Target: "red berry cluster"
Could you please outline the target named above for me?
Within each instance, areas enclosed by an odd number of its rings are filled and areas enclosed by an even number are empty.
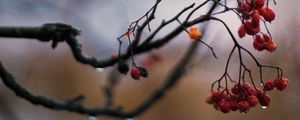
[[[148,73],[146,69],[142,67],[135,67],[133,66],[130,71],[131,77],[135,79],[135,80],[139,80],[141,76],[142,77],[148,77]]]
[[[242,19],[242,24],[239,29],[238,32],[239,37],[241,38],[245,36],[246,34],[250,35],[255,36],[255,38],[253,44],[254,48],[257,50],[261,51],[265,49],[271,52],[276,50],[276,44],[271,38],[271,37],[263,33],[264,39],[257,40],[257,37],[262,37],[259,35],[260,36],[256,35],[260,32],[261,32],[260,26],[261,16],[264,20],[265,21],[270,22],[274,20],[276,15],[275,16],[275,12],[272,9],[268,7],[264,7],[265,5],[265,1],[263,0],[246,0],[246,1],[239,3],[238,10],[238,11],[241,15]]]
[[[130,74],[133,79],[138,80],[141,78],[139,77],[148,77],[148,73],[146,69],[143,67],[138,67],[135,65],[133,65],[130,70]],[[129,69],[129,67],[125,61],[125,60],[120,59],[118,64],[118,68],[117,66],[119,72],[125,75],[128,73]]]
[[[264,91],[270,91],[274,89],[276,89],[280,91],[284,90],[287,86],[289,81],[288,80],[287,78],[279,78],[281,79],[269,80],[264,84]]]
[[[253,46],[256,50],[261,51],[266,49],[267,51],[272,52],[276,50],[277,46],[277,45],[268,35],[264,34],[263,33],[263,37],[260,35],[256,35],[254,39]]]
[[[273,90],[275,88],[281,91],[286,88],[288,83],[288,79],[286,78],[281,78],[274,80],[270,80],[265,83],[263,88],[263,92],[261,89],[255,87],[251,87],[248,83],[239,84],[239,83],[234,85],[231,89],[229,93],[229,91],[230,90],[226,89],[222,91],[212,92],[210,96],[206,98],[206,102],[213,105],[215,109],[216,109],[224,113],[227,113],[231,111],[235,111],[239,110],[242,113],[247,113],[250,109],[252,107],[258,106],[256,105],[259,104],[264,108],[268,107],[270,104],[270,98],[268,94],[265,92]]]

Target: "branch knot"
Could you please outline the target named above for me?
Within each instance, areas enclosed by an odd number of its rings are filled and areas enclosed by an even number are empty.
[[[53,41],[52,46],[53,50],[56,47],[59,42],[62,42],[72,37],[76,36],[80,34],[80,31],[77,29],[69,25],[60,23],[47,23],[49,24],[44,24],[41,31],[42,37],[40,38],[39,39],[43,41],[48,41],[52,40]]]

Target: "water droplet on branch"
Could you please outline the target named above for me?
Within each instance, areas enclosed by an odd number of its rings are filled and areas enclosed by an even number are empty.
[[[127,118],[124,120],[136,120],[138,119],[131,118]]]
[[[262,83],[259,84],[262,86],[264,86],[264,84]]]
[[[262,106],[262,109],[267,109],[269,107],[266,106]]]
[[[97,117],[93,116],[89,116],[88,119],[89,120],[98,120]]]
[[[96,71],[99,72],[104,72],[104,68],[96,68]]]

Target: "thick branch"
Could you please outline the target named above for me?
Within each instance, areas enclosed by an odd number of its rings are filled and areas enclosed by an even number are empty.
[[[77,97],[73,100],[64,102],[33,94],[33,93],[26,89],[16,82],[12,75],[3,67],[0,61],[0,75],[5,85],[9,88],[14,91],[16,95],[20,97],[25,99],[34,104],[41,105],[48,108],[58,110],[65,110],[93,116],[105,115],[119,117],[123,118],[132,117],[139,115],[150,108],[154,104],[162,98],[164,94],[172,88],[178,81],[184,73],[186,66],[192,58],[195,51],[197,47],[198,43],[194,41],[191,45],[189,49],[185,55],[179,63],[175,67],[168,77],[166,82],[158,89],[143,103],[132,111],[126,112],[118,108],[91,108],[83,106],[78,100],[82,100],[81,97]],[[85,64],[89,64],[96,68],[101,67],[101,68],[113,65],[117,60],[111,58],[99,61],[93,57],[87,57],[82,53],[81,49],[81,45],[75,37],[79,34],[79,31],[68,25],[62,24],[56,23],[58,24],[46,24],[41,27],[29,28],[22,28],[17,27],[8,29],[8,27],[0,28],[0,32],[3,31],[11,31],[11,33],[7,32],[3,32],[2,37],[35,38],[41,41],[48,41],[53,40],[54,45],[62,41],[66,41],[70,47],[75,58],[80,62]],[[175,37],[184,30],[181,26],[179,26],[164,37],[153,42],[143,47],[139,46],[136,47],[134,54],[142,53],[148,51],[152,49],[161,47]],[[187,27],[206,21],[210,19],[210,17],[205,17],[210,15],[217,5],[215,2],[214,4],[206,15],[190,22],[183,23],[183,25]],[[129,53],[120,56],[125,59],[130,57]],[[28,32],[33,31],[35,32]]]
[[[37,27],[0,27],[0,37],[22,38],[27,38],[36,39],[42,41],[47,42],[52,40],[53,42],[52,47],[54,48],[57,46],[58,42],[61,42],[65,40],[70,36],[74,36],[79,35],[79,30],[76,29],[69,25],[64,24],[60,23],[52,23],[50,24],[44,24],[43,26]]]
[[[79,31],[72,27],[71,26],[59,23],[54,23],[56,24],[46,24],[40,27],[0,27],[0,37],[10,37],[15,38],[13,37],[22,38],[34,38],[41,41],[48,41],[52,40],[54,44],[53,47],[55,47],[58,42],[66,41],[70,47],[74,56],[77,61],[82,63],[84,64],[88,64],[96,68],[104,68],[110,66],[111,66],[117,62],[117,59],[112,58],[110,57],[106,59],[100,60],[98,60],[94,57],[85,56],[81,49],[81,45],[77,39],[74,37],[79,34]],[[184,30],[181,26],[178,26],[178,27],[165,36],[154,41],[154,42],[150,43],[145,46],[141,45],[142,46],[137,46],[134,50],[134,55],[137,54],[143,53],[149,51],[153,49],[159,48],[163,46],[174,38],[180,33]],[[210,19],[209,17],[204,16],[190,22],[184,23],[183,24],[184,26],[189,27],[196,24],[206,21]],[[126,53],[119,56],[123,59],[128,59],[130,56],[130,52],[126,52]],[[35,32],[30,32],[30,31],[34,31]]]

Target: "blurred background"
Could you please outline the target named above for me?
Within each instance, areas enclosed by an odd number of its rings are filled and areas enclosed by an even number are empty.
[[[248,114],[242,114],[236,111],[225,114],[215,110],[212,106],[205,103],[205,99],[209,94],[211,83],[221,77],[225,67],[225,63],[233,43],[222,25],[216,22],[211,22],[206,37],[204,41],[210,44],[215,50],[219,58],[215,59],[207,47],[200,45],[195,58],[191,63],[189,72],[164,98],[143,114],[134,119],[143,120],[211,120],[215,119],[222,120],[261,120],[265,119],[274,120],[299,120],[300,97],[299,93],[300,89],[300,45],[299,41],[300,21],[298,5],[300,0],[278,1],[276,7],[271,2],[271,7],[276,11],[277,17],[273,23],[268,25],[275,41],[279,44],[277,51],[273,53],[255,51],[252,45],[252,37],[247,37],[238,41],[251,51],[261,63],[270,65],[279,66],[284,70],[284,76],[290,78],[289,87],[281,92],[275,90],[270,93],[271,99],[271,106],[265,110],[259,107],[252,108]],[[83,34],[78,37],[83,46],[83,50],[86,54],[95,56],[100,59],[109,57],[118,50],[118,43],[116,38],[127,30],[129,24],[144,14],[154,4],[155,0],[29,0],[0,0],[0,26],[37,26],[47,23],[60,22],[69,24],[81,30]],[[76,62],[66,44],[62,43],[53,51],[50,43],[42,43],[35,40],[22,39],[0,38],[0,59],[7,69],[16,77],[17,81],[35,93],[55,98],[62,101],[83,93],[86,97],[85,104],[89,106],[102,106],[104,102],[104,96],[102,90],[111,71],[112,67],[99,71],[89,66]],[[138,105],[163,83],[170,70],[178,61],[186,50],[190,41],[186,33],[182,33],[162,49],[151,51],[151,53],[158,53],[162,58],[159,62],[147,67],[150,74],[148,78],[136,81],[127,76],[122,76],[116,90],[115,104],[124,106],[127,111]],[[33,105],[17,96],[0,82],[0,120],[89,120],[88,116],[62,111],[55,111]],[[153,29],[160,24],[162,19],[168,20],[185,7],[195,2],[199,4],[202,0],[186,0],[182,1],[176,0],[163,0],[158,7],[156,19],[150,23]],[[227,13],[218,16],[228,23],[232,31],[237,31],[240,23],[235,15],[231,13]],[[230,75],[236,79],[237,75],[237,58],[235,54],[230,65]],[[267,69],[264,72],[264,79],[270,79],[276,77],[276,71]],[[161,31],[157,37],[163,36],[179,24],[174,23]],[[257,69],[251,58],[245,54],[244,58],[250,68]],[[142,65],[144,60],[149,54],[136,57],[138,64]],[[207,7],[203,7],[196,15],[206,12]],[[99,120],[110,119],[115,120],[119,119],[100,116]],[[148,35],[149,31],[145,31],[144,36]]]

